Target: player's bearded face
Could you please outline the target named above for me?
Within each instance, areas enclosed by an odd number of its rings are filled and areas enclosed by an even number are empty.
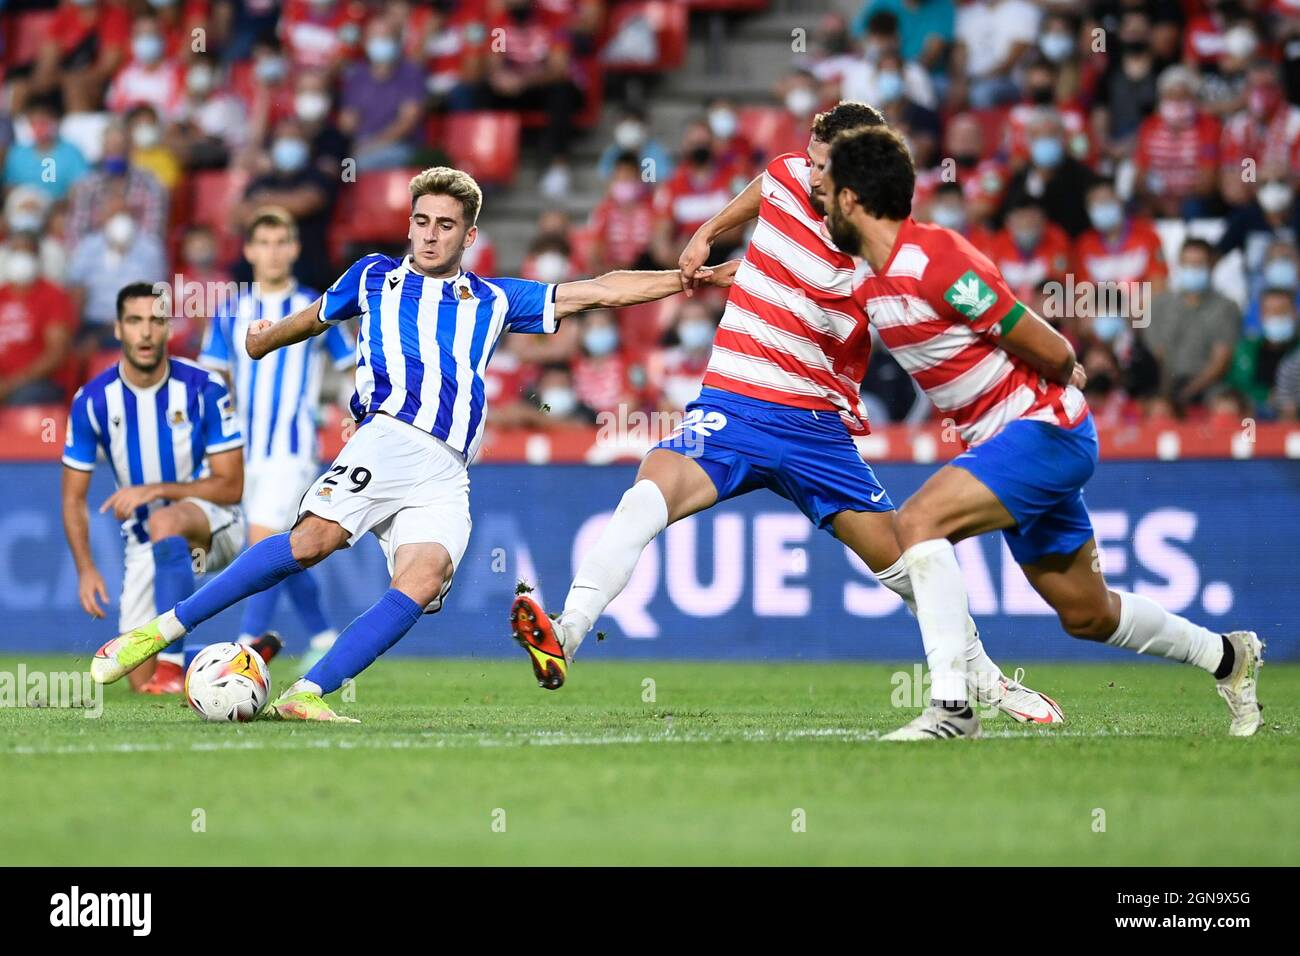
[[[830,205],[829,213],[827,217],[827,226],[830,237],[835,246],[843,252],[852,256],[861,255],[862,237],[860,231],[844,213],[841,204],[841,196],[835,196]]]
[[[123,314],[117,324],[117,332],[122,344],[124,357],[130,365],[143,372],[150,372],[156,369],[166,356],[166,344],[170,331],[170,323],[161,298],[142,298],[125,301]]]

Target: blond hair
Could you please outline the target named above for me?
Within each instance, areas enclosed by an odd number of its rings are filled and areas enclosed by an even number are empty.
[[[416,203],[421,196],[430,195],[445,195],[459,201],[462,205],[467,225],[474,225],[482,203],[482,192],[476,181],[466,172],[448,167],[429,167],[410,179],[410,186],[413,212]]]

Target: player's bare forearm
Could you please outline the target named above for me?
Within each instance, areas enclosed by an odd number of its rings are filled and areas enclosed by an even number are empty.
[[[209,457],[210,474],[206,477],[186,482],[161,482],[143,486],[154,492],[153,499],[176,501],[189,497],[195,497],[220,505],[235,505],[240,503],[243,493],[244,474],[242,449],[232,449]]]
[[[556,317],[563,318],[578,312],[598,308],[617,308],[657,300],[683,291],[685,283],[681,270],[645,271],[622,270],[607,273],[594,279],[560,284],[556,292]],[[696,278],[700,282],[721,287],[729,286],[740,263],[734,260],[717,267],[698,270]]]
[[[250,358],[261,359],[274,350],[304,341],[327,330],[328,325],[319,319],[323,300],[319,298],[308,306],[284,320],[276,322],[264,319],[249,325],[245,345]]]
[[[1075,372],[1076,358],[1074,351],[1068,340],[1048,323],[1023,304],[1024,313],[1011,329],[998,336],[996,340],[1001,348],[1023,360],[1040,372],[1047,379],[1061,385],[1069,385]]]
[[[65,466],[63,471],[61,501],[64,532],[74,559],[75,568],[80,573],[95,567],[89,543],[89,519],[87,496],[91,473]]]
[[[710,243],[718,237],[745,225],[758,217],[761,198],[761,182],[762,178],[761,174],[753,179],[740,194],[736,196],[721,210],[702,225],[696,232]]]

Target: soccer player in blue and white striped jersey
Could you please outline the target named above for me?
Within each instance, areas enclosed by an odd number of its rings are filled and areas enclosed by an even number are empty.
[[[170,322],[151,284],[137,283],[122,287],[117,296],[116,334],[122,343],[123,359],[77,391],[70,410],[63,460],[62,508],[65,531],[78,572],[80,605],[92,616],[101,619],[109,596],[90,549],[87,492],[98,458],[108,460],[118,487],[98,510],[112,512],[121,522],[125,544],[125,571],[119,617],[120,632],[146,625],[156,614],[189,596],[195,588],[192,548],[205,555],[204,569],[217,570],[229,563],[244,546],[245,524],[239,505],[243,485],[242,438],[230,395],[219,376],[166,353]],[[131,675],[134,687],[150,693],[180,693],[184,645],[177,641],[154,667],[143,667]]]
[[[352,366],[355,348],[344,328],[332,325],[324,335],[283,348],[262,362],[252,361],[244,347],[248,327],[263,320],[279,322],[308,307],[319,297],[316,291],[297,285],[292,270],[300,250],[296,224],[289,212],[270,206],[257,212],[249,225],[243,251],[253,270],[253,292],[239,296],[210,321],[199,362],[226,374],[233,389],[245,440],[245,487],[243,507],[249,526],[249,545],[290,529],[296,520],[299,500],[321,471],[317,458],[317,414],[326,359],[339,368]],[[324,616],[318,587],[311,573],[302,573],[251,597],[244,606],[240,642],[251,644],[266,633],[281,591],[286,589],[310,637],[310,653],[318,658],[331,646],[337,635]]]
[[[470,534],[467,467],[481,443],[486,410],[483,373],[500,336],[507,331],[553,333],[565,316],[593,308],[626,306],[666,297],[684,289],[681,271],[609,273],[594,279],[556,285],[515,279],[485,279],[461,270],[461,258],[474,241],[482,194],[471,176],[454,169],[435,166],[411,180],[410,253],[400,259],[369,254],[352,265],[318,301],[285,321],[254,323],[245,339],[249,355],[258,358],[326,331],[331,325],[356,316],[359,324],[355,394],[350,405],[360,426],[332,465],[305,494],[293,531],[263,539],[187,600],[96,653],[90,672],[96,680],[111,683],[225,608],[298,572],[373,531],[386,553],[392,581],[385,595],[344,630],[329,653],[271,704],[268,714],[286,719],[342,720],[321,697],[340,688],[399,640],[422,615],[440,609]],[[705,283],[729,286],[737,262],[696,274]]]

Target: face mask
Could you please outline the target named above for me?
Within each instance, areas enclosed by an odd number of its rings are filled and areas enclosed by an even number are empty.
[[[684,323],[678,327],[678,337],[683,348],[689,351],[701,351],[712,343],[714,332],[714,328],[710,323],[692,320]]]
[[[32,282],[37,275],[38,263],[36,256],[29,252],[20,250],[10,253],[6,267],[6,277],[8,282],[17,285],[24,286]]]
[[[1031,160],[1034,166],[1042,168],[1053,168],[1059,164],[1063,157],[1063,147],[1061,141],[1054,137],[1038,137],[1031,142],[1030,151]]]
[[[1195,106],[1193,102],[1186,100],[1179,100],[1175,101],[1164,101],[1159,104],[1159,114],[1166,123],[1173,126],[1184,126],[1190,123],[1195,115]]]
[[[1026,229],[1012,229],[1011,232],[1014,242],[1021,251],[1028,252],[1035,248],[1040,240],[1041,236],[1041,232],[1038,228]]]
[[[900,74],[893,71],[879,73],[876,85],[878,98],[885,103],[891,103],[899,99],[903,92],[903,81]]]
[[[139,149],[149,149],[157,145],[161,139],[161,132],[158,126],[152,123],[141,123],[132,129],[131,136],[133,145]]]
[[[6,217],[10,231],[15,233],[30,232],[39,232],[44,224],[44,218],[41,213],[33,211],[20,209],[13,212]]]
[[[120,248],[128,247],[135,235],[135,223],[128,213],[117,213],[108,219],[104,227],[104,235],[111,244]]]
[[[163,43],[161,38],[154,34],[143,34],[134,38],[132,42],[132,50],[134,58],[142,63],[151,64],[155,62],[161,57],[163,50]]]
[[[1124,326],[1124,321],[1121,317],[1112,315],[1102,315],[1094,318],[1093,323],[1093,333],[1101,340],[1108,343],[1114,341],[1122,331]]]
[[[645,130],[641,124],[632,120],[622,120],[616,126],[613,133],[614,140],[620,149],[627,150],[633,150],[639,147],[645,140]]]
[[[734,135],[737,125],[736,116],[732,111],[724,109],[718,109],[710,112],[708,116],[708,122],[713,135],[719,139],[724,140],[730,139]]]
[[[387,64],[396,60],[399,50],[397,42],[389,37],[374,37],[367,41],[366,50],[368,58],[373,62],[379,64]]]
[[[567,277],[568,271],[568,260],[563,254],[553,251],[541,253],[534,261],[534,272],[538,281],[546,283],[556,283],[564,281]]]
[[[1090,375],[1088,381],[1085,391],[1096,394],[1107,394],[1112,391],[1115,385],[1114,377],[1108,373],[1102,373],[1095,375]]]
[[[620,204],[626,204],[636,201],[640,195],[640,187],[638,183],[628,180],[620,180],[611,184],[610,191],[611,199]]]
[[[121,176],[126,174],[128,170],[128,159],[124,156],[105,156],[101,163],[101,167],[104,172],[112,176]]]
[[[212,70],[205,66],[197,66],[190,69],[186,76],[186,88],[192,94],[200,96],[204,95],[212,89],[214,84],[214,78]]]
[[[863,53],[864,57],[868,63],[873,64],[877,63],[885,51],[880,45],[868,42],[863,45]]]
[[[1177,287],[1180,291],[1190,293],[1202,293],[1209,287],[1209,271],[1207,267],[1199,266],[1181,266],[1178,273],[1177,282]]]
[[[803,87],[797,87],[790,90],[785,96],[785,104],[788,111],[798,116],[806,116],[811,114],[816,107],[818,100],[817,94],[813,91]]]
[[[543,390],[539,397],[542,405],[548,407],[550,414],[562,417],[571,414],[575,409],[577,404],[576,397],[572,389],[565,387],[552,387]]]
[[[1028,91],[1029,101],[1036,105],[1045,106],[1051,105],[1054,101],[1055,97],[1055,91],[1051,85],[1031,87]]]
[[[259,60],[255,66],[255,75],[260,82],[267,83],[277,83],[285,76],[285,65],[282,59],[275,57]]]
[[[1264,339],[1272,344],[1281,344],[1289,341],[1294,337],[1296,325],[1294,318],[1287,316],[1270,316],[1261,318],[1261,327]]]
[[[712,150],[710,146],[706,145],[702,145],[693,148],[687,152],[687,158],[690,163],[694,165],[701,166],[708,164],[712,157]]]
[[[966,216],[961,206],[950,203],[945,203],[933,207],[931,211],[932,221],[941,227],[957,231],[962,230],[966,223]]]
[[[1061,62],[1068,58],[1074,49],[1074,40],[1069,34],[1059,33],[1047,33],[1040,39],[1040,48],[1046,58],[1054,62]]]
[[[1290,204],[1292,197],[1292,190],[1287,184],[1280,182],[1267,182],[1258,189],[1257,197],[1260,205],[1266,212],[1274,213],[1282,211]]]
[[[294,172],[305,166],[309,157],[309,147],[303,140],[295,138],[280,138],[275,141],[272,148],[272,161],[277,170],[284,172]]]
[[[186,261],[193,266],[204,269],[209,268],[214,265],[216,258],[216,254],[214,249],[208,246],[204,245],[186,255]]]
[[[612,326],[598,326],[586,330],[583,337],[584,348],[593,356],[603,356],[611,354],[618,346],[618,333]]]
[[[1228,30],[1224,37],[1224,48],[1228,55],[1238,60],[1246,60],[1254,54],[1258,44],[1254,31],[1247,27],[1239,26]]]
[[[1122,222],[1123,214],[1120,204],[1115,202],[1103,202],[1095,204],[1089,208],[1089,216],[1094,227],[1100,232],[1109,232],[1119,227]]]
[[[1265,264],[1263,275],[1265,288],[1274,289],[1296,289],[1298,275],[1296,263],[1288,259],[1274,259]]]
[[[296,115],[304,122],[311,123],[318,121],[327,115],[330,105],[330,98],[324,93],[312,91],[306,91],[296,95],[294,101]]]
[[[149,5],[157,9],[162,9],[170,7],[175,4],[176,0],[149,0]]]

